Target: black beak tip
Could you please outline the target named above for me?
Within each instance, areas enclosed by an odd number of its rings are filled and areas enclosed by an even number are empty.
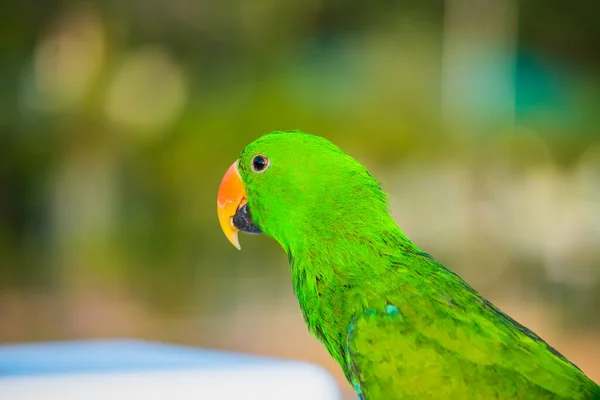
[[[236,213],[233,218],[233,225],[238,229],[246,233],[253,234],[261,234],[262,232],[258,226],[254,223],[251,217],[248,207],[247,203],[237,209]]]

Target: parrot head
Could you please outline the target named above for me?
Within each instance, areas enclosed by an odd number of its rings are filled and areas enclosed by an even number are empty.
[[[383,215],[388,215],[386,197],[375,180],[361,164],[324,138],[296,131],[285,131],[266,134],[247,146],[227,171],[219,187],[217,203],[219,222],[226,236],[234,246],[240,249],[238,231],[254,234],[263,233],[276,239],[286,251],[299,242],[309,237],[316,237],[326,241],[359,232],[365,224],[372,223]]]

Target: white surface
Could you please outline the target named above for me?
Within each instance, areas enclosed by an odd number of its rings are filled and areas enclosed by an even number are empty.
[[[225,400],[244,399],[277,400],[340,400],[341,395],[333,379],[323,370],[318,367],[307,364],[299,364],[282,367],[268,366],[215,370],[147,371],[135,372],[67,374],[9,377],[0,379],[0,400],[135,400],[140,399],[197,400],[206,399]]]

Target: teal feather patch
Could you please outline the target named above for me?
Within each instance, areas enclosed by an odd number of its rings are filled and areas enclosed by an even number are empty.
[[[387,304],[385,308],[388,315],[389,314],[391,316],[395,316],[399,315],[399,311],[398,311],[397,307],[391,304]]]

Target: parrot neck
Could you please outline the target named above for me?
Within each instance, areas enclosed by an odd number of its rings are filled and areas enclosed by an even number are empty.
[[[302,240],[293,241],[288,244],[282,244],[287,253],[292,274],[294,291],[309,329],[325,346],[334,359],[344,366],[345,340],[348,325],[351,319],[367,301],[367,296],[372,293],[383,292],[386,286],[398,281],[390,278],[392,272],[410,266],[408,260],[412,254],[420,252],[401,232],[390,217],[391,225],[387,222],[380,226],[371,226],[372,229],[358,231],[345,231],[324,241],[319,235],[304,235]]]
[[[423,253],[400,230],[394,222],[393,225],[386,224],[368,229],[343,230],[341,225],[332,230],[337,234],[329,235],[325,241],[322,235],[317,234],[311,235],[306,233],[300,240],[281,243],[288,256],[292,273],[310,276],[331,278],[330,281],[337,281],[341,284],[357,284],[369,277],[376,278],[390,270],[389,262],[393,262],[396,269],[408,266],[401,261],[415,254]]]

